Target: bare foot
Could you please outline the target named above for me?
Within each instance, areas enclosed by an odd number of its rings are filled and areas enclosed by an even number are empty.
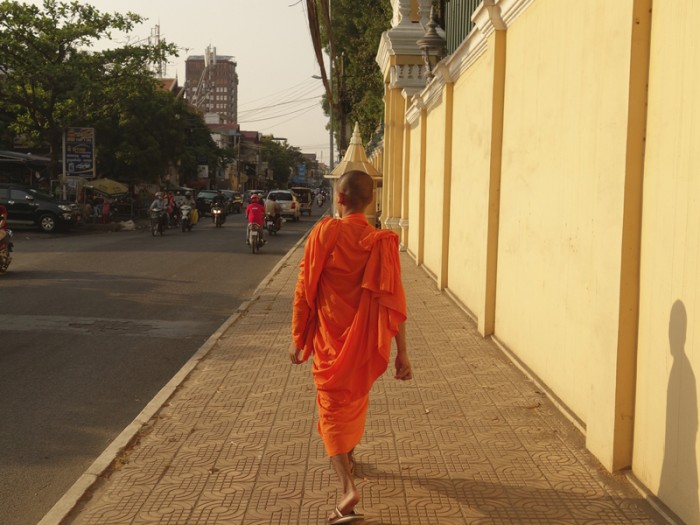
[[[350,493],[346,494],[344,498],[339,502],[334,512],[329,515],[328,520],[328,524],[339,523],[347,523],[347,521],[339,521],[342,519],[353,514],[355,506],[359,503],[360,499],[359,492],[353,489]]]

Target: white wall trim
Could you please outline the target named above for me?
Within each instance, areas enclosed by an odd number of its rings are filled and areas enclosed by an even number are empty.
[[[424,106],[422,99],[419,95],[414,95],[412,98],[411,105],[408,109],[406,113],[406,119],[409,125],[412,127],[418,123],[420,119],[421,112]]]
[[[495,0],[495,5],[500,8],[500,15],[506,26],[506,27],[510,27],[521,14],[536,0]]]
[[[421,90],[425,87],[427,80],[425,76],[426,71],[424,65],[414,64],[408,64],[404,65],[396,65],[391,67],[390,74],[389,87],[392,89],[398,88],[411,89],[416,89]]]
[[[428,111],[432,110],[442,102],[443,90],[445,84],[443,79],[436,76],[430,83],[425,90],[421,93],[421,97],[425,106]]]

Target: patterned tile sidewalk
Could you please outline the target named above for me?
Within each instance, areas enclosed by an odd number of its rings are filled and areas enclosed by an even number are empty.
[[[358,508],[366,514],[367,525],[556,524],[645,524],[664,523],[624,478],[608,475],[585,450],[581,435],[491,341],[480,338],[472,321],[405,255],[401,255],[409,309],[407,335],[416,379],[403,384],[386,375],[375,384],[365,437],[356,451],[358,483],[363,498]],[[336,482],[315,427],[315,398],[309,366],[292,366],[287,359],[292,296],[301,250],[296,251],[242,316],[225,333],[141,433],[137,441],[63,523],[82,524],[232,524],[251,525],[324,524],[336,501]]]

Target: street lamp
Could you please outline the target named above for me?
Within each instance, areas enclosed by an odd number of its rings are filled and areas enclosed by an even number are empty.
[[[426,78],[428,81],[434,77],[433,71],[435,66],[446,54],[446,41],[437,33],[436,28],[437,24],[434,17],[434,7],[431,7],[428,21],[426,24],[425,32],[423,38],[419,39],[416,43],[422,52],[424,61],[427,69]]]

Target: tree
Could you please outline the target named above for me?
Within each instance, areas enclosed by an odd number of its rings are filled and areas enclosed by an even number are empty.
[[[93,121],[99,141],[98,170],[101,175],[124,180],[159,182],[160,176],[168,172],[170,166],[178,166],[186,178],[196,178],[198,164],[209,163],[212,170],[219,164],[222,153],[212,139],[211,134],[200,115],[191,110],[184,101],[163,90],[155,88],[135,94],[121,101],[114,113]]]
[[[149,93],[154,93],[155,80],[148,67],[176,53],[174,46],[165,42],[152,46],[130,46],[98,52],[88,50],[98,40],[109,37],[112,31],[130,32],[143,19],[135,14],[103,14],[92,6],[75,1],[70,3],[45,0],[42,8],[21,2],[5,0],[0,3],[0,114],[13,116],[8,126],[12,132],[23,137],[32,146],[49,148],[52,161],[52,174],[58,174],[63,129],[70,126],[91,125],[98,121],[112,118],[139,97],[133,94],[145,89]]]
[[[290,170],[295,170],[299,164],[306,164],[306,159],[302,154],[299,148],[290,146],[286,141],[281,142],[274,140],[269,136],[263,136],[261,140],[261,158],[267,161],[269,169],[272,169],[275,183],[278,188],[286,188],[289,182]]]
[[[323,103],[325,112],[329,115],[329,95],[334,104],[334,129],[341,152],[347,148],[351,129],[355,122],[359,123],[361,135],[366,139],[372,136],[376,128],[382,122],[384,107],[383,101],[384,91],[383,79],[375,61],[381,35],[388,27],[392,14],[392,8],[389,0],[332,0],[332,12],[329,0],[307,0],[311,32],[318,60],[322,62],[321,46],[333,59],[333,95],[328,92],[329,83],[326,83],[327,93]],[[327,75],[322,65],[322,75]]]

